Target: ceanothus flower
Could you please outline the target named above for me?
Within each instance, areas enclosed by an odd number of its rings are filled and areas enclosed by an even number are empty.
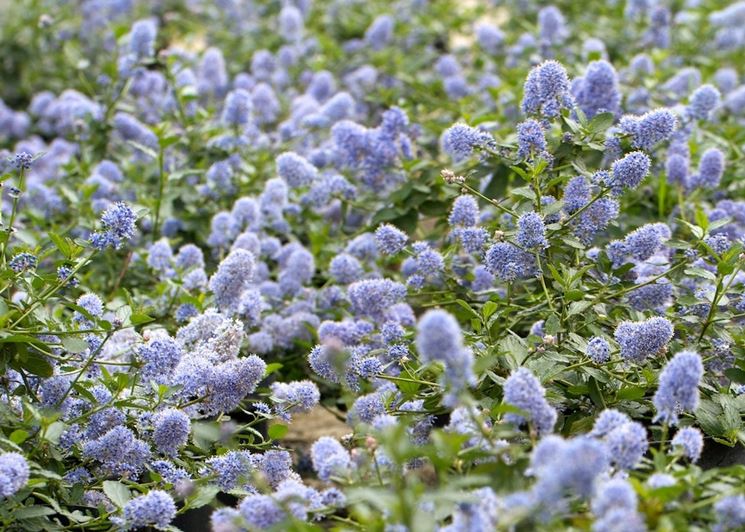
[[[667,159],[665,169],[669,183],[677,183],[683,185],[687,184],[688,178],[689,162],[687,157],[678,153],[671,153]]]
[[[117,202],[104,211],[101,217],[101,221],[103,230],[92,234],[90,240],[94,248],[102,250],[108,247],[119,249],[123,241],[130,240],[134,237],[136,216],[129,205],[123,202]]]
[[[529,212],[520,216],[518,220],[518,230],[516,236],[517,243],[523,248],[530,250],[542,249],[548,247],[548,242],[545,235],[545,225],[543,220],[540,215],[534,212]]]
[[[364,41],[372,50],[379,51],[386,47],[392,39],[395,22],[394,18],[387,14],[377,16],[366,30],[364,36]]]
[[[113,126],[116,131],[124,141],[132,141],[142,145],[153,150],[157,150],[158,146],[158,137],[146,125],[130,114],[123,112],[117,112],[113,119]]]
[[[348,287],[348,296],[351,304],[351,308],[354,313],[360,316],[368,316],[376,320],[385,321],[384,317],[387,311],[395,304],[403,300],[407,293],[406,287],[400,283],[392,281],[389,279],[372,279],[354,282]]]
[[[477,43],[484,51],[490,54],[496,54],[504,42],[505,36],[503,32],[497,27],[485,22],[479,22],[474,28]]]
[[[610,345],[605,339],[595,336],[588,341],[586,353],[591,360],[597,364],[601,364],[610,361]]]
[[[631,142],[633,147],[643,150],[651,150],[654,146],[660,142],[670,138],[674,131],[677,125],[677,118],[672,112],[666,109],[657,109],[648,112],[641,116],[627,115],[621,118],[619,125],[621,131],[631,136]]]
[[[30,473],[30,468],[25,457],[17,452],[5,452],[0,455],[0,497],[8,498],[12,496],[26,485],[29,479]]]
[[[660,374],[658,388],[653,398],[653,403],[657,411],[654,421],[661,420],[672,425],[677,425],[679,414],[683,412],[694,412],[698,406],[699,400],[699,392],[698,387],[703,375],[703,364],[699,354],[692,351],[681,351],[674,356],[665,366]]]
[[[611,169],[612,175],[609,184],[612,188],[615,194],[620,194],[624,188],[635,189],[644,179],[649,173],[651,165],[651,160],[646,154],[640,151],[636,151],[628,154],[624,157],[614,162]]]
[[[599,485],[591,502],[591,507],[594,514],[599,517],[604,515],[614,508],[623,508],[629,510],[636,510],[638,502],[637,496],[633,488],[629,482],[622,478],[617,477],[604,482]]]
[[[104,307],[103,303],[98,295],[91,293],[80,296],[76,302],[76,305],[86,311],[92,318],[99,318],[103,317]],[[73,316],[73,320],[80,324],[81,328],[93,328],[93,323],[83,314],[76,311]]]
[[[276,411],[279,416],[288,421],[290,420],[292,414],[298,413],[307,412],[317,405],[320,399],[320,393],[317,386],[312,382],[308,380],[304,380],[287,383],[276,382],[271,385],[272,396],[275,400]]]
[[[33,253],[23,252],[15,255],[8,263],[9,268],[17,273],[19,273],[30,270],[35,269],[39,260]]]
[[[434,309],[425,313],[420,319],[417,325],[416,348],[423,363],[440,362],[445,366],[444,379],[453,395],[475,382],[475,377],[473,373],[474,357],[472,351],[464,346],[461,329],[456,319],[446,311],[438,309]]]
[[[704,444],[704,440],[702,432],[698,429],[694,427],[685,427],[678,430],[671,442],[672,448],[680,450],[684,456],[694,463],[698,461],[703,450]]]
[[[117,475],[127,474],[135,478],[139,475],[150,458],[150,447],[143,441],[138,439],[129,428],[120,425],[113,428],[97,439],[88,441],[83,444],[82,453],[85,458],[98,461],[104,472]]]
[[[549,156],[546,151],[547,147],[544,130],[541,125],[537,120],[529,119],[517,125],[518,158],[530,161],[537,157],[549,158]]]
[[[567,493],[587,497],[592,494],[596,479],[608,470],[609,460],[607,448],[603,443],[595,439],[583,436],[565,440],[557,436],[549,435],[542,438],[534,450],[531,459],[531,474],[535,475],[538,479],[531,493],[544,509],[550,512],[562,511],[565,507],[565,498]]]
[[[477,200],[471,195],[461,195],[454,200],[452,208],[448,218],[448,223],[454,227],[472,227],[476,225],[479,219],[479,208]]]
[[[590,434],[592,436],[600,438],[608,434],[617,428],[627,423],[631,422],[631,418],[626,414],[614,409],[607,408],[600,413],[596,419]]]
[[[175,455],[178,449],[187,443],[191,428],[190,418],[180,410],[170,408],[157,413],[154,423],[153,440],[158,450],[163,453],[170,456]]]
[[[635,260],[642,262],[647,260],[664,247],[664,242],[671,237],[671,232],[668,226],[663,223],[650,223],[640,227],[626,235],[622,242],[615,241],[610,244],[608,248],[608,255],[613,261],[616,267],[624,262],[625,257],[629,255]]]
[[[639,423],[630,421],[619,425],[605,434],[604,439],[608,449],[611,462],[621,469],[632,469],[636,466],[648,449],[647,430]]]
[[[140,370],[141,378],[146,381],[153,380],[159,383],[166,383],[173,373],[180,360],[183,355],[183,351],[179,343],[167,336],[159,336],[151,339],[145,344],[137,347],[135,351],[138,358],[144,363]]]
[[[740,494],[727,496],[718,501],[714,505],[714,509],[717,520],[715,527],[713,528],[714,532],[725,532],[739,529],[745,525],[745,495]]]
[[[159,490],[150,490],[148,493],[134,498],[128,501],[123,508],[124,524],[127,529],[139,529],[152,526],[159,529],[164,529],[169,526],[175,517],[177,509],[173,499],[167,492]]]
[[[314,443],[311,448],[311,458],[314,470],[318,476],[323,481],[329,481],[332,475],[340,475],[344,474],[351,464],[351,458],[349,452],[335,439],[328,436],[323,436]]]
[[[213,475],[217,477],[214,481],[223,491],[229,491],[244,484],[248,479],[249,474],[253,469],[252,455],[247,451],[230,451],[224,454],[213,456],[207,459],[205,468],[203,472]]]
[[[457,232],[458,239],[460,240],[461,244],[466,251],[470,253],[481,253],[485,245],[489,238],[489,234],[485,229],[478,227],[470,227],[466,228],[460,229]]]
[[[707,189],[715,189],[719,187],[724,170],[724,154],[717,148],[710,148],[703,153],[699,161],[698,169],[698,173],[691,176],[689,182],[690,187],[699,187]]]
[[[648,357],[656,354],[662,350],[672,338],[674,331],[672,323],[665,317],[653,317],[641,322],[622,321],[617,327],[614,334],[615,340],[620,344],[620,355],[626,361],[641,363]]]
[[[489,133],[462,123],[457,123],[444,131],[440,141],[442,150],[452,158],[455,163],[460,162],[472,156],[474,150],[479,149],[490,148],[495,145],[494,139]]]
[[[151,245],[148,249],[148,253],[147,264],[154,270],[162,272],[168,272],[172,267],[173,254],[170,245],[166,239],[161,239]]]
[[[503,281],[513,281],[517,279],[524,279],[534,276],[537,272],[537,266],[535,257],[529,253],[512,244],[505,242],[499,242],[490,247],[486,254],[486,266],[490,273],[494,274]]]
[[[529,73],[524,85],[524,93],[521,108],[526,115],[541,115],[551,119],[558,116],[562,108],[570,108],[573,102],[570,92],[570,84],[566,70],[558,61],[548,60],[534,67]]]
[[[375,242],[381,253],[388,255],[394,255],[403,249],[406,244],[408,237],[405,233],[393,225],[389,224],[382,224],[375,230]]]
[[[564,204],[564,209],[569,215],[579,210],[589,202],[591,197],[590,182],[583,176],[576,176],[565,185],[563,198]]]
[[[255,259],[251,252],[240,248],[232,251],[220,264],[217,270],[209,280],[209,288],[213,293],[215,302],[220,309],[229,313],[237,312],[240,302],[241,293],[246,289],[253,278],[255,271]]]
[[[466,494],[466,500],[459,502],[456,507],[452,515],[452,521],[450,525],[440,528],[440,532],[460,532],[466,530],[478,531],[481,530],[494,530],[498,529],[499,517],[500,512],[503,508],[502,503],[495,493],[491,488],[485,487]]]
[[[329,274],[338,284],[348,284],[360,280],[364,273],[362,266],[357,258],[347,253],[340,253],[333,258],[329,265]]]
[[[295,188],[307,186],[317,179],[318,175],[318,171],[316,167],[309,162],[303,157],[294,152],[286,152],[279,155],[276,160],[277,172],[280,177],[285,180],[290,187]]]
[[[356,399],[348,413],[348,420],[349,424],[364,423],[370,424],[378,416],[386,413],[385,406],[385,395],[380,392],[374,392],[369,394],[363,395]]]
[[[130,31],[129,41],[130,53],[134,55],[137,59],[151,58],[154,54],[154,48],[157,29],[155,22],[151,19],[143,19],[135,22]]]
[[[721,94],[717,88],[710,84],[706,84],[697,88],[690,97],[689,104],[687,109],[688,113],[692,118],[700,120],[708,120],[712,112],[719,106],[721,99]]]
[[[245,126],[250,122],[252,107],[252,101],[251,96],[246,90],[240,89],[235,89],[226,96],[221,118],[223,123],[227,126],[237,128]]]
[[[565,18],[559,9],[555,5],[550,5],[540,9],[538,13],[538,18],[539,34],[542,40],[546,42],[550,45],[557,45],[562,43],[570,33],[565,24]]]
[[[655,473],[648,478],[646,482],[647,486],[653,489],[661,488],[670,487],[675,485],[677,481],[672,475],[664,473]]]
[[[588,119],[601,112],[610,112],[616,115],[619,111],[621,98],[618,83],[618,76],[612,65],[604,60],[590,62],[586,70],[584,77],[580,78],[575,82],[573,91],[576,102]]]
[[[537,432],[543,434],[552,432],[557,419],[557,411],[545,400],[545,389],[529,369],[522,367],[512,372],[506,380],[504,386],[504,402],[509,405],[517,407],[528,415],[528,419],[519,414],[509,413],[505,414],[505,419],[520,426],[529,420]]]
[[[298,41],[302,38],[304,30],[304,21],[301,11],[296,7],[292,5],[285,5],[281,10],[278,17],[279,34],[284,40],[292,42]]]

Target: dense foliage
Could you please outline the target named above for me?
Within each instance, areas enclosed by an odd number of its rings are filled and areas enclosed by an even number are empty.
[[[3,3],[0,24],[0,171],[3,187],[0,241],[0,527],[10,530],[110,529],[273,530],[489,531],[494,530],[742,530],[745,525],[745,427],[745,254],[745,154],[745,4],[704,0],[610,0],[606,3],[436,0],[19,0]],[[293,424],[322,409],[347,423],[349,433],[290,445]]]

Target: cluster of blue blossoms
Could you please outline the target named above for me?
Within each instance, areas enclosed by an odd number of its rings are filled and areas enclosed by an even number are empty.
[[[745,390],[740,327],[745,315],[745,206],[738,183],[745,109],[745,85],[732,56],[745,49],[745,1],[715,11],[700,2],[608,1],[598,28],[573,6],[523,2],[445,9],[436,2],[401,0],[394,5],[342,1],[216,2],[83,1],[74,17],[61,5],[37,23],[69,55],[86,52],[66,90],[51,82],[25,100],[10,90],[0,105],[2,195],[0,441],[0,523],[6,528],[174,529],[193,516],[216,532],[342,527],[400,532],[582,529],[603,532],[697,527],[725,531],[745,528],[741,470],[701,473],[716,445],[742,443]],[[198,43],[179,35],[184,14],[206,21]],[[699,27],[710,34],[703,46],[721,66],[692,55],[691,37]],[[302,437],[306,422],[326,413],[320,433]],[[496,23],[507,13],[526,21],[518,31]]]

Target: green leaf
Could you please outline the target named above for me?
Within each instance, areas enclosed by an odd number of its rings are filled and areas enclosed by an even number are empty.
[[[596,115],[592,118],[587,127],[588,131],[593,134],[601,133],[606,130],[614,123],[615,117],[614,113],[608,112],[604,112]]]
[[[639,386],[626,386],[621,388],[616,395],[616,399],[620,401],[632,401],[637,400],[643,398],[646,392],[646,388]]]
[[[696,267],[692,267],[685,270],[684,273],[695,276],[701,277],[708,280],[715,281],[717,280],[717,277],[711,272],[702,268]]]
[[[706,434],[713,436],[720,436],[724,433],[721,418],[723,413],[721,408],[719,405],[708,399],[703,399],[694,413],[699,424]]]
[[[561,331],[562,327],[559,319],[555,314],[551,314],[548,318],[545,323],[544,329],[547,334],[554,335]]]
[[[131,493],[127,486],[118,481],[103,481],[103,491],[114,504],[121,508],[131,499]]]
[[[461,299],[457,299],[455,302],[469,313],[471,317],[478,319],[480,318],[478,314],[467,302]]]
[[[269,427],[268,432],[269,437],[274,440],[278,440],[282,438],[286,435],[288,431],[288,426],[281,424],[274,424]]]
[[[594,303],[590,301],[576,301],[571,303],[569,307],[569,312],[568,310],[567,316],[572,316],[583,312]]]
[[[204,485],[198,486],[193,494],[187,499],[186,504],[187,507],[193,509],[202,507],[212,502],[221,489],[217,486],[213,485]]]
[[[498,305],[492,301],[487,301],[482,308],[482,313],[485,320],[488,320],[494,313],[498,309]]]
[[[51,377],[54,372],[53,368],[47,357],[40,353],[34,351],[30,351],[20,364],[22,368],[35,375],[43,377]]]
[[[267,376],[277,371],[283,367],[283,364],[279,363],[271,363],[266,366],[265,376]]]
[[[69,243],[62,237],[54,232],[50,232],[49,236],[51,240],[63,255],[67,258],[71,258],[72,254],[72,249]]]
[[[89,346],[87,342],[81,338],[76,337],[72,336],[64,336],[61,341],[62,344],[66,351],[74,354],[81,353],[87,350]]]
[[[725,376],[734,382],[739,383],[745,383],[745,371],[741,369],[737,368],[729,368],[724,371]]]
[[[28,438],[30,434],[26,431],[21,429],[17,429],[10,434],[9,439],[13,442],[17,444],[21,444]]]
[[[535,200],[536,198],[535,192],[531,188],[526,186],[527,187],[520,187],[512,189],[511,192],[512,194],[520,196],[530,200]]]
[[[56,510],[45,506],[36,505],[32,506],[24,507],[13,511],[12,514],[13,518],[20,520],[26,520],[55,514]]]
[[[130,322],[134,325],[139,325],[147,323],[154,321],[152,317],[143,312],[134,312],[130,317]]]
[[[681,219],[678,220],[689,228],[693,234],[698,240],[702,239],[705,233],[704,229],[698,226]]]
[[[47,427],[46,431],[44,433],[44,439],[53,443],[58,443],[60,437],[64,431],[67,427],[67,425],[60,421],[56,421]]]

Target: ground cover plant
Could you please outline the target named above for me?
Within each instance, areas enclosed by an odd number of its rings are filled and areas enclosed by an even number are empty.
[[[679,0],[583,2],[375,0],[22,0],[0,3],[0,176],[2,187],[0,242],[0,524],[4,530],[373,530],[386,531],[591,530],[595,531],[742,530],[745,526],[745,334],[745,163],[745,2]],[[293,434],[318,412],[339,423],[299,443]]]

